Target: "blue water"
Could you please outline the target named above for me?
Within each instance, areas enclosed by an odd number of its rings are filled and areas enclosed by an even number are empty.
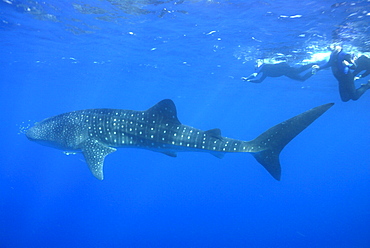
[[[341,42],[348,51],[365,53],[370,51],[368,24],[370,20],[370,5],[368,1],[341,2],[333,1],[285,1],[275,0],[255,1],[227,0],[215,1],[112,1],[32,1],[0,0],[0,103],[1,142],[0,189],[0,247],[242,247],[370,247],[370,158],[369,154],[370,92],[357,101],[341,103],[336,81],[329,70],[320,71],[304,83],[285,78],[268,78],[261,84],[246,83],[239,78],[252,74],[256,58],[282,58],[292,64],[299,63],[315,54],[328,51],[327,46],[334,42]],[[280,182],[275,180],[249,154],[228,154],[222,159],[203,153],[181,153],[175,158],[141,149],[120,149],[106,158],[103,182],[92,176],[81,154],[67,156],[58,150],[28,141],[22,130],[35,122],[62,113],[87,108],[113,108],[145,110],[166,97],[175,101],[181,123],[205,130],[220,127],[223,136],[249,141],[273,125],[318,105],[334,101],[336,105],[288,144],[281,154],[282,178]]]

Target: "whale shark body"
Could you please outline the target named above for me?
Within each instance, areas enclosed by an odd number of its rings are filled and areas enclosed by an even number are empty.
[[[333,103],[325,104],[307,111],[283,122],[269,129],[251,141],[245,141],[222,137],[220,129],[213,129],[205,131],[181,124],[177,117],[177,110],[172,100],[165,99],[145,111],[124,110],[116,109],[92,109],[76,111],[62,114],[48,118],[36,124],[26,132],[27,138],[45,145],[67,151],[82,151],[91,172],[98,180],[103,180],[103,170],[104,160],[107,155],[116,151],[116,148],[141,148],[163,153],[172,157],[176,157],[177,152],[192,151],[200,151],[210,153],[221,159],[225,153],[246,152],[251,153],[266,169],[276,180],[280,180],[281,174],[279,155],[282,149],[297,135],[331,107]]]

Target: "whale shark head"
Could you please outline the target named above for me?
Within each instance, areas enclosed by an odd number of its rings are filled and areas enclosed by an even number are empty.
[[[43,145],[64,150],[69,150],[78,149],[78,146],[85,137],[87,137],[81,129],[81,125],[78,126],[79,120],[74,118],[70,118],[70,116],[58,115],[44,120],[35,124],[35,125],[26,131],[26,137],[30,140]]]
[[[62,148],[61,140],[57,137],[55,137],[61,133],[62,132],[55,132],[53,131],[58,129],[58,125],[51,119],[46,119],[42,121],[37,123],[32,127],[26,131],[26,137],[30,140],[40,144],[46,146],[57,148]]]

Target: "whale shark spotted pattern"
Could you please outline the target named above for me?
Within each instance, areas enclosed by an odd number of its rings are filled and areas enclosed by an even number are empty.
[[[252,141],[245,141],[222,137],[220,129],[213,129],[205,131],[181,124],[177,117],[176,108],[172,100],[166,99],[161,101],[146,111],[123,110],[117,109],[90,109],[71,112],[48,118],[36,124],[25,133],[29,140],[67,151],[82,151],[86,161],[93,175],[98,179],[103,180],[103,168],[105,156],[117,150],[114,148],[141,148],[163,153],[176,158],[177,152],[188,151],[201,151],[210,153],[221,159],[225,153],[244,152],[251,153],[266,169],[276,180],[280,180],[281,174],[279,155],[282,149],[297,135],[331,107],[333,102],[316,107],[281,123],[269,129]]]

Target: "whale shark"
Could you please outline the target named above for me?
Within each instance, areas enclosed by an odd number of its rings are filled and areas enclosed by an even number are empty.
[[[274,126],[261,134],[256,138],[250,141],[238,140],[221,136],[221,129],[212,129],[205,131],[182,124],[178,119],[177,112],[174,102],[169,99],[165,99],[145,111],[114,109],[89,109],[70,112],[54,116],[37,123],[26,131],[26,137],[30,140],[48,146],[71,152],[82,152],[90,170],[97,179],[103,180],[103,169],[105,157],[109,154],[116,151],[116,148],[140,148],[162,153],[175,158],[178,152],[194,151],[201,152],[207,152],[219,158],[223,157],[227,153],[238,153],[242,152],[251,153],[260,164],[278,181],[281,177],[281,170],[279,155],[283,148],[296,136],[331,107],[334,103],[325,104],[311,109]]]

